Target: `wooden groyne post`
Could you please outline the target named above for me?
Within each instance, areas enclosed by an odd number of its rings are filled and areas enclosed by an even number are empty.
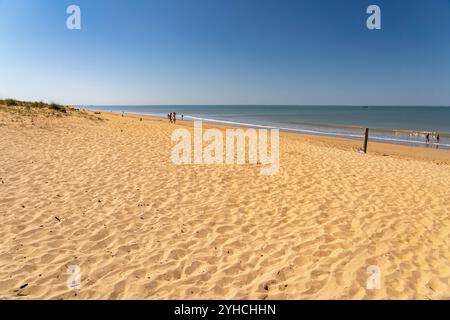
[[[365,128],[364,143],[363,148],[363,152],[366,153],[367,153],[368,140],[369,134],[369,128]]]

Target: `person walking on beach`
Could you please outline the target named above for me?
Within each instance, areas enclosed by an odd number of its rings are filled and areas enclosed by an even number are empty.
[[[176,124],[176,112],[173,112],[173,123]]]
[[[183,113],[181,117],[182,119],[183,120],[184,120],[184,116]]]
[[[428,144],[430,141],[430,135],[428,132],[426,135],[426,143]]]
[[[439,144],[440,140],[440,137],[438,133],[436,137],[437,144]]]

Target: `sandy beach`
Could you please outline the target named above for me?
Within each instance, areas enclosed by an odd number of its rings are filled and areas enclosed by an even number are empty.
[[[174,128],[192,128],[192,123],[185,121],[173,125],[164,119],[116,114],[72,111],[62,116],[12,113],[0,109],[0,299],[450,299],[450,151],[382,144],[369,142],[369,154],[357,153],[362,142],[284,133],[280,133],[280,167],[277,176],[261,176],[258,165],[175,165],[170,160],[171,134]],[[79,265],[81,273],[81,290],[70,290],[67,286],[69,265]],[[381,289],[371,290],[366,289],[369,265],[380,266]]]

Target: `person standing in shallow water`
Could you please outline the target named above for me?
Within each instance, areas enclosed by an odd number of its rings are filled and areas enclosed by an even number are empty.
[[[430,135],[428,132],[426,135],[426,143],[428,144],[430,141]]]

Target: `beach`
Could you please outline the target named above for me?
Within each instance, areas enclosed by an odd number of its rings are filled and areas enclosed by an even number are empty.
[[[280,164],[278,174],[271,176],[259,175],[260,164],[230,165],[176,165],[171,160],[171,134],[176,127],[192,130],[192,123],[184,120],[170,125],[166,119],[125,114],[71,111],[63,116],[17,114],[0,110],[0,243],[0,299],[450,299],[450,151],[369,142],[368,155],[357,152],[363,141],[280,133]],[[81,285],[79,291],[67,288],[68,266],[80,267]],[[379,289],[367,289],[368,266],[379,266],[381,285]],[[210,124],[204,126],[224,129],[228,127]]]

